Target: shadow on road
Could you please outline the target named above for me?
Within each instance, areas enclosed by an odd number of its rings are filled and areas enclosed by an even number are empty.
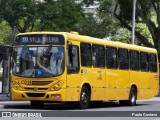
[[[73,103],[45,103],[44,107],[40,109],[35,109],[38,110],[82,110],[80,109],[79,109],[77,104]],[[127,106],[122,106],[117,102],[104,102],[100,104],[97,104],[93,105],[88,108],[89,109],[91,110],[97,108],[95,109],[100,108],[110,108],[121,107],[125,107]],[[6,105],[3,107],[6,109],[27,109],[25,110],[29,109],[33,109],[34,110],[29,103],[25,104],[20,104],[16,103],[18,104]],[[144,104],[138,103],[137,106],[144,106],[149,104]]]
[[[160,97],[160,90],[159,88],[159,94],[155,97]]]

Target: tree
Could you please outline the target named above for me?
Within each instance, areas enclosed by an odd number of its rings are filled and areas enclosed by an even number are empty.
[[[0,0],[0,18],[3,20],[7,21],[10,27],[12,28],[16,26],[19,32],[34,31],[70,31],[75,29],[76,28],[76,24],[82,19],[83,19],[84,15],[83,11],[81,7],[81,4],[76,4],[74,0],[45,0],[41,1],[35,0]]]
[[[41,31],[47,30],[58,31],[71,31],[75,29],[77,24],[84,18],[84,14],[80,4],[76,4],[75,1],[71,0],[56,0],[58,1],[50,0],[44,0],[44,2],[38,4],[39,18],[39,24],[36,25],[38,26],[37,28]]]
[[[136,9],[136,29],[135,33],[138,44],[140,44],[148,47],[152,47],[156,48],[159,54],[159,59],[160,57],[160,1],[158,0],[137,0]],[[105,17],[105,15],[112,18],[115,24],[113,24],[113,28],[114,26],[118,26],[117,29],[120,27],[128,29],[131,33],[132,29],[132,16],[133,0],[95,0],[98,1],[101,3],[99,11],[100,10],[101,14],[102,12]],[[94,0],[89,0],[87,1],[91,2]],[[107,15],[110,14],[110,16]],[[114,30],[115,32],[117,31],[115,30]]]
[[[99,16],[94,17],[93,14],[88,13],[83,20],[81,20],[78,26],[76,32],[77,30],[80,34],[99,38],[104,38],[107,34],[108,31],[110,31],[111,25],[110,21],[108,20],[104,20],[103,18],[103,20],[98,17]]]
[[[84,35],[100,38],[104,38],[109,35],[110,35],[111,32],[113,32],[112,26],[113,26],[111,17],[108,16],[111,15],[107,13],[109,12],[103,13],[101,10],[101,8],[97,8],[97,6],[99,6],[100,3],[102,5],[100,2],[98,5],[97,4],[98,3],[93,0],[84,0],[82,1],[82,5],[83,9],[85,7],[91,7],[91,6],[95,9],[94,12],[85,13],[85,15],[83,19],[79,22],[77,26],[77,30],[75,31],[79,31],[79,33]]]
[[[160,56],[160,1],[158,0],[137,0],[137,2],[136,9],[137,7],[136,16],[136,23],[142,23],[146,26],[153,41],[153,43],[142,33],[141,29],[138,29],[136,28],[135,34],[139,41],[143,44],[148,47],[152,47],[156,48],[159,54],[159,58]],[[119,20],[120,24],[124,27],[131,31],[132,27],[131,23],[132,17],[132,11],[133,1],[131,0],[115,0],[116,4],[114,8],[114,12],[113,12],[116,19]],[[155,18],[157,19],[154,19]]]
[[[9,39],[10,39],[11,28],[10,27],[6,21],[2,21],[0,24],[0,44],[7,44]]]
[[[0,3],[0,13],[1,19],[7,21],[10,27],[13,28],[15,26],[16,26],[19,32],[26,32],[30,26],[34,24],[34,22],[37,18],[37,14],[38,12],[36,8],[37,8],[36,0],[1,0]]]
[[[113,11],[114,1],[110,0],[97,0],[95,1],[99,1],[100,6],[99,7],[98,12],[98,16],[101,20],[102,21],[105,23],[108,23],[103,25],[105,26],[102,26],[108,28],[105,30],[106,34],[104,37],[110,37],[111,40],[117,40],[121,41],[123,37],[121,37],[121,34],[119,34],[122,29],[122,26],[121,28],[118,22],[117,22],[112,13],[113,13]],[[92,1],[93,0],[89,1],[92,2]],[[118,36],[120,37],[115,37]],[[124,40],[123,41],[124,43]]]

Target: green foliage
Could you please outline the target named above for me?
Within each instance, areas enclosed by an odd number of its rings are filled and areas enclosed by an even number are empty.
[[[39,31],[72,31],[76,30],[77,26],[82,19],[84,18],[85,14],[84,14],[82,9],[81,4],[77,4],[72,0],[44,0],[43,2],[35,0],[0,0],[0,22],[2,21],[6,21],[4,26],[4,22],[0,23],[5,27],[1,30],[0,34],[1,34],[0,38],[0,42],[3,43],[7,43],[7,40],[8,42],[11,31],[8,30],[13,27],[16,26],[18,32]],[[9,26],[11,28],[6,28]]]
[[[104,24],[103,28],[107,28],[102,30],[104,30],[104,32],[106,32],[105,36],[102,37],[108,37],[112,40],[114,40],[128,43],[130,38],[129,34],[124,34],[129,32],[127,30],[122,28],[121,26],[120,28],[120,25],[116,20],[113,15],[113,8],[115,5],[115,0],[99,0],[100,5],[98,11],[98,16],[101,20],[102,21],[108,24]],[[125,37],[126,35],[126,39]]]
[[[15,1],[9,0],[1,0],[0,2],[0,6],[2,6],[0,9],[0,16],[1,14],[3,20],[7,21],[7,22],[12,29],[14,25],[15,26],[16,26],[19,32],[36,31],[65,31],[69,32],[72,31],[76,31],[80,33],[80,34],[87,35],[95,37],[104,38],[107,34],[105,33],[108,33],[113,32],[112,27],[111,21],[110,17],[106,17],[103,12],[100,14],[92,14],[84,13],[84,9],[83,11],[82,6],[86,6],[93,3],[94,0],[83,1],[82,4],[76,4],[74,0],[45,0],[42,2],[34,0],[13,0]]]
[[[80,22],[77,28],[78,28],[77,31],[79,31],[80,34],[86,35],[99,38],[104,38],[108,36],[113,35],[115,33],[115,29],[117,29],[117,25],[115,23],[114,19],[112,17],[111,12],[112,12],[110,8],[112,7],[110,7],[112,4],[112,0],[97,0],[95,1],[99,1],[99,5],[100,5],[98,9],[97,8],[97,13],[88,13],[86,14],[84,19]],[[87,1],[83,1],[83,5],[86,6],[92,5],[94,4],[94,0],[85,0]]]
[[[142,35],[146,37],[151,44],[154,44],[152,37],[146,25],[147,24],[141,23],[137,23],[136,26],[136,30],[140,32]],[[137,38],[138,40],[137,41],[141,42],[141,40]],[[140,44],[143,45],[143,43]]]
[[[136,37],[136,44],[143,45],[149,47],[155,47],[159,52],[160,54],[160,34],[159,36],[160,30],[160,1],[158,0],[137,0],[136,9],[136,29],[135,33]],[[128,39],[130,39],[131,34],[128,34],[128,31],[132,32],[132,20],[133,0],[99,0],[101,4],[100,5],[99,14],[101,14],[104,16],[109,17],[113,20],[112,25],[114,33],[109,31],[112,37],[112,38],[116,38],[121,41],[129,43]],[[123,33],[125,33],[123,28],[127,29],[126,34]],[[104,19],[105,17],[101,18]],[[124,37],[125,35],[125,39]]]
[[[85,15],[84,14],[81,5],[83,4],[77,4],[72,0],[44,0],[43,2],[35,0],[1,0],[0,3],[0,13],[1,19],[7,21],[10,27],[12,28],[16,26],[19,32],[36,31],[71,31],[75,30],[78,23],[83,19]]]
[[[63,0],[53,1],[45,0],[44,3],[39,3],[38,7],[39,15],[39,24],[36,28],[42,31],[46,30],[57,31],[71,31],[75,29],[75,26],[82,18],[83,20],[84,14],[80,5],[75,3],[73,0]]]
[[[7,44],[9,39],[10,39],[11,28],[10,27],[6,21],[2,21],[0,24],[0,44]]]
[[[85,19],[82,20],[77,26],[76,32],[77,30],[80,34],[94,37],[101,38],[105,37],[106,36],[106,32],[109,28],[108,24],[109,25],[110,24],[109,21],[103,20],[101,20],[97,17],[95,17],[91,14],[86,14]]]
[[[119,28],[119,30],[118,28],[114,34],[111,34],[111,40],[113,41],[117,41],[130,44],[131,42],[131,34],[127,29],[123,28]]]
[[[36,13],[38,12],[36,8],[36,0],[1,0],[0,3],[0,7],[1,5],[0,10],[0,15],[3,20],[7,21],[11,28],[13,28],[15,25],[19,31],[20,32],[24,32],[29,28],[30,24],[32,24],[36,18],[37,17]]]

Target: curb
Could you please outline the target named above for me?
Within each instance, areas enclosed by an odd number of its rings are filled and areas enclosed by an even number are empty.
[[[0,105],[0,109],[4,109],[4,105]]]
[[[137,102],[152,102],[159,101],[160,103],[160,97],[153,97],[155,98],[141,100],[137,100]]]
[[[27,101],[0,101],[0,107],[2,104],[6,104],[4,105],[9,104],[29,104],[31,102]]]

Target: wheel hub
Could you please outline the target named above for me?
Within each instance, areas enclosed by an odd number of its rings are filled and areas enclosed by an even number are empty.
[[[87,98],[87,94],[84,92],[83,91],[81,98],[82,96],[82,100],[85,105],[88,101]]]

